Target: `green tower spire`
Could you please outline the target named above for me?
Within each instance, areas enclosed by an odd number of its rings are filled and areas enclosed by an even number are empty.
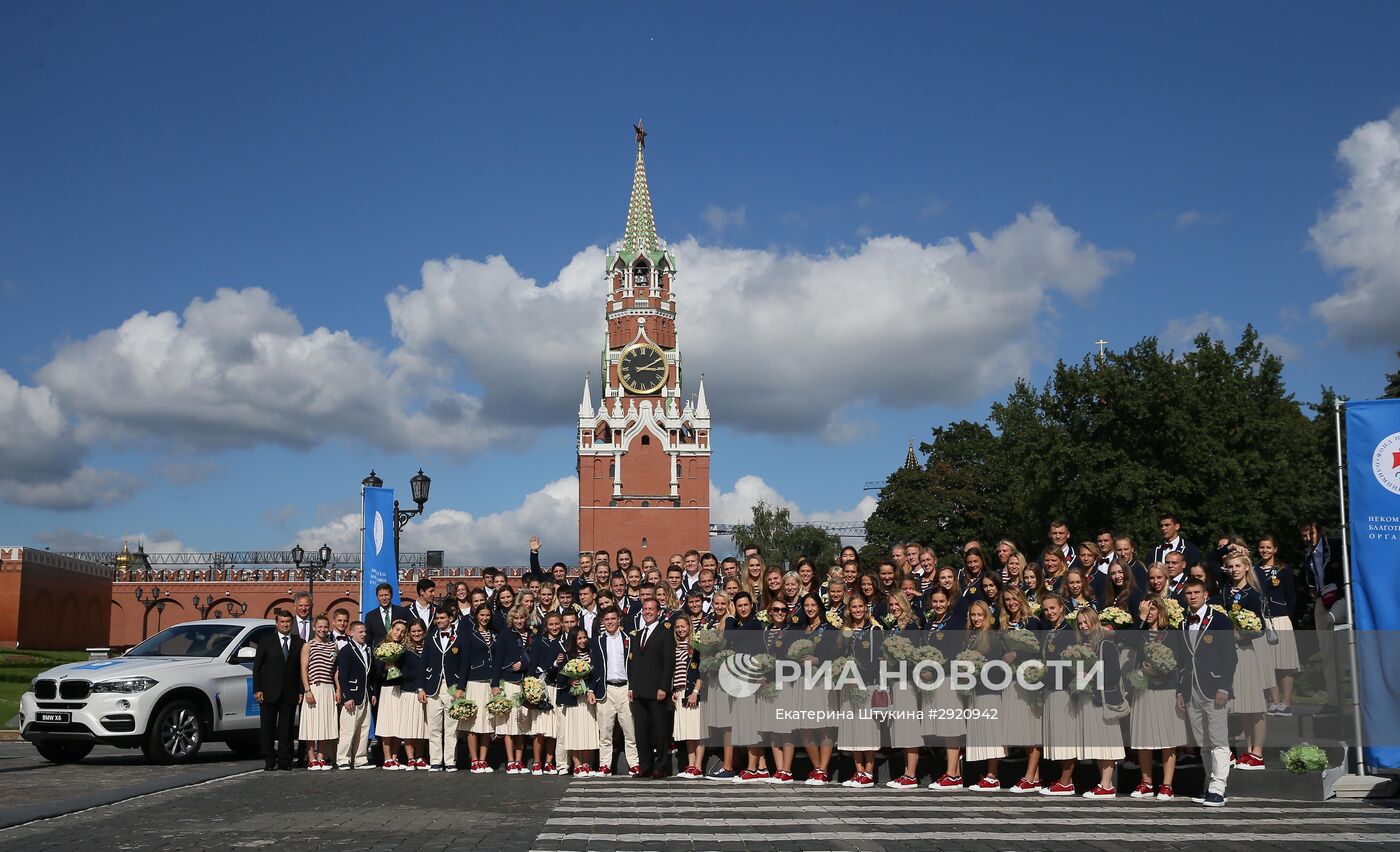
[[[660,251],[644,161],[645,132],[640,121],[634,127],[637,143],[636,161],[622,249],[629,254],[644,252],[650,253]]]

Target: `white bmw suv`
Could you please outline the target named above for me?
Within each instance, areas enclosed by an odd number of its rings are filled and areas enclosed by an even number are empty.
[[[223,741],[240,754],[252,756],[258,752],[259,706],[253,697],[252,668],[257,638],[275,629],[272,622],[260,619],[217,619],[183,623],[161,631],[118,658],[65,664],[38,675],[21,699],[19,720],[22,738],[35,744],[42,757],[57,763],[80,761],[97,744],[143,749],[148,761],[178,764],[192,760],[206,741]]]

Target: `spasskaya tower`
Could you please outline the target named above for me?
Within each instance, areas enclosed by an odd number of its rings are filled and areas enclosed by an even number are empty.
[[[675,282],[677,274],[676,258],[657,234],[644,160],[645,131],[636,124],[636,158],[624,237],[606,254],[605,341],[600,367],[602,396],[596,408],[587,376],[578,415],[579,551],[631,549],[636,562],[651,554],[664,569],[668,556],[692,548],[708,550],[709,520],[710,419],[702,374],[693,397],[683,396],[681,353],[677,344]]]

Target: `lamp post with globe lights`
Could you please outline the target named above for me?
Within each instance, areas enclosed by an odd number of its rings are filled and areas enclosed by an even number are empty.
[[[328,572],[327,567],[332,555],[332,550],[329,545],[324,543],[316,554],[318,562],[308,563],[304,569],[301,564],[306,556],[306,552],[298,542],[291,551],[292,559],[298,570],[304,570],[307,578],[307,592],[314,602],[314,584],[318,576],[324,578]]]

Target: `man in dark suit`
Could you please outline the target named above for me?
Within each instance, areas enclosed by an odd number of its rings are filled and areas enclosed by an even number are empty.
[[[633,649],[628,666],[629,696],[636,734],[639,759],[639,777],[665,778],[671,728],[669,705],[675,660],[675,643],[669,624],[661,621],[659,603],[653,595],[642,600],[639,625],[633,635]]]
[[[371,650],[383,642],[393,621],[398,620],[408,621],[411,615],[407,607],[393,604],[393,587],[387,583],[381,583],[376,588],[378,606],[366,612],[365,622]]]
[[[1237,658],[1233,627],[1229,617],[1208,606],[1206,584],[1197,577],[1185,582],[1184,593],[1188,616],[1183,623],[1183,642],[1188,658],[1181,670],[1177,693],[1177,708],[1187,716],[1194,740],[1202,747],[1203,764],[1208,754],[1206,789],[1197,802],[1210,807],[1220,807],[1226,803],[1225,792],[1229,769],[1228,710]]]
[[[1159,528],[1163,542],[1154,548],[1151,564],[1165,563],[1165,555],[1169,552],[1175,551],[1182,552],[1186,559],[1188,569],[1201,563],[1201,556],[1198,546],[1184,539],[1180,533],[1181,525],[1179,520],[1173,513],[1164,513],[1159,519]]]
[[[365,623],[357,621],[350,623],[347,633],[347,643],[338,651],[335,675],[336,698],[339,709],[339,739],[337,751],[338,769],[360,769],[373,768],[368,759],[368,739],[371,703],[373,695],[371,680],[375,671],[366,638]]]
[[[260,726],[261,746],[266,770],[290,769],[292,765],[292,721],[303,692],[300,660],[303,641],[293,633],[293,618],[292,613],[278,609],[275,617],[276,631],[261,637],[257,643],[253,671],[254,698],[260,704]]]

